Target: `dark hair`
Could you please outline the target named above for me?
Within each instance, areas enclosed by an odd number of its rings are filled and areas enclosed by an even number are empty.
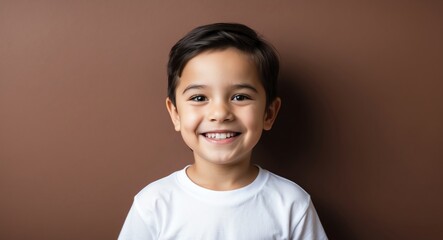
[[[266,99],[267,107],[277,96],[276,92],[277,88],[277,81],[279,70],[279,60],[275,50],[272,45],[267,42],[252,29],[244,25],[236,23],[216,23],[198,27],[194,29],[177,42],[172,48],[169,55],[169,59],[167,68],[168,78],[168,96],[175,106],[175,94],[178,78],[180,77],[185,66],[188,61],[202,52],[210,50],[221,50],[229,47],[233,47],[251,55],[256,65],[262,83],[266,92]]]

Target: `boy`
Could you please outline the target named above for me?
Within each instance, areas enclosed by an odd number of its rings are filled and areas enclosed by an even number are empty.
[[[217,23],[196,28],[179,41],[171,50],[168,65],[168,94],[166,105],[176,131],[180,132],[185,142],[193,152],[194,163],[164,178],[150,184],[137,194],[118,239],[186,239],[222,240],[293,239],[327,239],[308,194],[293,182],[273,174],[251,163],[251,153],[260,138],[262,130],[270,130],[275,120],[280,107],[280,100],[276,95],[276,84],[279,67],[278,58],[273,48],[248,27],[240,24]]]

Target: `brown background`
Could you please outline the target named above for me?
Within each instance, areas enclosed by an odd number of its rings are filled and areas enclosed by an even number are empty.
[[[169,48],[184,34],[198,25],[222,21],[245,23],[258,31],[274,44],[280,53],[282,62],[280,89],[284,104],[275,128],[264,136],[254,155],[257,163],[298,183],[311,194],[326,231],[331,239],[443,239],[442,185],[443,135],[443,4],[439,1],[381,1],[370,3],[350,1],[192,1],[0,1],[0,239],[116,239],[134,196],[143,186],[178,169],[191,162],[191,154],[174,131],[164,106],[166,91],[166,76],[165,69]]]

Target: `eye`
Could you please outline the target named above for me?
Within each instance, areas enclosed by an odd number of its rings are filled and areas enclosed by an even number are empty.
[[[192,96],[189,100],[193,101],[198,102],[206,101],[207,99],[205,96],[201,95],[194,95],[196,96]]]
[[[251,99],[249,96],[241,94],[236,94],[238,95],[234,95],[232,98],[232,100],[236,101],[240,101],[249,100]]]

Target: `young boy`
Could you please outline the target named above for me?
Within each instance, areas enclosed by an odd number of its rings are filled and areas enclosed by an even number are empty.
[[[193,152],[194,160],[193,164],[164,178],[150,184],[134,197],[134,201],[120,234],[119,239],[195,239],[213,240],[304,239],[327,239],[309,196],[304,190],[294,183],[267,171],[251,163],[251,153],[260,138],[262,130],[270,130],[275,120],[280,107],[280,100],[276,95],[276,84],[279,68],[278,58],[273,48],[248,27],[240,24],[217,23],[196,28],[179,41],[171,50],[168,65],[168,94],[166,105],[176,131],[180,132],[185,142]]]

